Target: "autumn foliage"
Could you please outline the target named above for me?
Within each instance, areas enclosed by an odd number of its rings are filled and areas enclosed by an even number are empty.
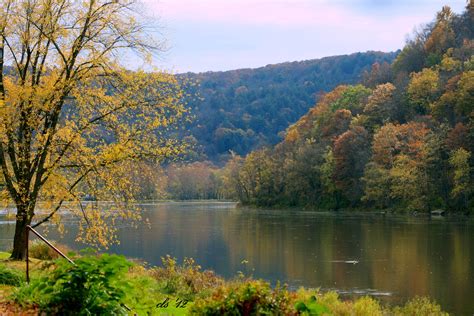
[[[469,213],[474,207],[473,184],[474,116],[474,70],[473,7],[469,4],[464,13],[457,15],[448,7],[443,7],[433,22],[409,39],[406,45],[391,66],[375,64],[370,72],[364,74],[364,85],[341,85],[323,96],[316,105],[287,130],[285,140],[273,148],[254,152],[248,155],[234,174],[237,179],[232,183],[242,202],[259,205],[296,205],[327,209],[356,208],[388,208],[405,211],[429,211],[439,208]],[[264,193],[257,188],[265,188]]]
[[[31,224],[35,226],[50,220],[59,220],[59,211],[66,201],[67,209],[79,217],[80,239],[106,246],[115,235],[114,221],[120,218],[137,219],[137,215],[126,206],[134,197],[136,187],[130,184],[129,166],[138,161],[161,161],[182,152],[184,146],[171,135],[186,112],[182,103],[183,95],[180,85],[174,76],[162,72],[148,73],[141,71],[132,72],[125,70],[121,58],[126,52],[138,54],[144,58],[161,47],[159,43],[147,35],[135,1],[104,1],[96,0],[80,1],[58,0],[8,1],[3,1],[0,10],[0,162],[2,174],[3,201],[14,203],[17,210],[13,257],[20,260],[25,254],[25,226]],[[107,212],[93,207],[93,204],[82,205],[80,201],[86,197],[114,202]],[[39,199],[44,203],[40,207],[46,214],[34,215]]]

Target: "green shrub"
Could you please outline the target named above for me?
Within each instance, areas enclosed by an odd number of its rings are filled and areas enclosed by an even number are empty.
[[[17,286],[21,285],[24,281],[25,279],[23,273],[20,271],[9,268],[2,264],[0,264],[0,284],[7,285]]]
[[[228,285],[219,287],[211,296],[196,301],[190,310],[190,314],[201,315],[248,315],[271,314],[291,314],[295,311],[292,303],[294,299],[294,294],[287,291],[286,288],[278,286],[273,290],[269,284],[263,281],[248,280],[243,282],[235,282]]]
[[[329,313],[329,309],[325,306],[318,302],[317,298],[314,295],[309,298],[309,300],[302,301],[298,301],[295,306],[296,311],[301,314],[304,315],[312,315],[317,316],[327,314]]]
[[[341,300],[336,292],[331,292],[321,293],[317,292],[315,296],[317,297],[318,309],[319,313],[307,313],[310,315],[347,315],[362,316],[369,315],[373,316],[382,315],[391,315],[402,316],[406,315],[415,316],[444,316],[449,315],[442,311],[440,306],[426,298],[416,298],[407,302],[404,306],[397,306],[393,307],[387,306],[381,306],[379,302],[375,299],[370,297],[364,297],[348,300]],[[307,296],[307,290],[300,290],[298,293],[299,297]],[[324,307],[327,310],[321,313]]]
[[[63,259],[57,261],[55,269],[48,275],[44,275],[19,289],[14,295],[15,300],[21,305],[39,305],[42,310],[47,312],[71,315],[110,314],[127,314],[127,308],[120,303],[125,299],[126,293],[129,288],[125,276],[131,264],[122,256],[104,254],[98,257],[88,256],[77,259],[74,265]]]
[[[429,316],[433,315],[446,316],[450,314],[442,311],[440,306],[434,302],[430,301],[427,297],[417,297],[407,302],[403,307],[396,307],[393,309],[394,313],[392,314],[403,316],[401,315],[418,316]]]
[[[368,296],[357,299],[353,304],[353,314],[363,316],[367,315],[376,316],[382,316],[383,314],[383,310],[379,303],[374,299]]]

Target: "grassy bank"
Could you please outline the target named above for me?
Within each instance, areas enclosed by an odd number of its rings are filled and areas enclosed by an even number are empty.
[[[371,297],[364,297],[354,300],[341,300],[335,292],[322,293],[317,290],[301,288],[297,291],[290,291],[284,286],[271,287],[268,283],[240,275],[231,280],[225,280],[210,271],[204,271],[190,258],[178,265],[175,259],[168,256],[162,259],[161,267],[146,267],[139,263],[134,263],[121,256],[85,254],[80,256],[69,253],[74,257],[75,266],[65,260],[31,259],[31,282],[27,285],[24,279],[25,262],[12,262],[7,260],[8,253],[0,253],[0,314],[10,312],[14,314],[21,312],[34,315],[43,312],[50,314],[91,315],[103,314],[134,315],[249,315],[270,314],[293,315],[446,315],[438,305],[425,298],[416,298],[408,302],[403,306],[384,306]]]

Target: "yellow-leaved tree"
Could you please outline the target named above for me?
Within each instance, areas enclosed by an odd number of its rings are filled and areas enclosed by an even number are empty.
[[[81,217],[78,238],[105,245],[115,236],[114,224],[119,218],[137,219],[137,215],[126,205],[133,200],[135,187],[128,179],[129,167],[138,160],[155,161],[178,155],[185,146],[173,137],[179,122],[185,117],[186,110],[182,103],[183,93],[175,76],[159,72],[149,73],[124,70],[122,60],[131,49],[137,55],[145,58],[161,46],[146,33],[145,19],[140,16],[135,0],[2,0],[0,11],[0,162],[2,174],[3,200],[8,199],[16,205],[16,223],[12,259],[21,259],[25,257],[26,225],[36,226],[56,218],[64,207]],[[105,209],[99,209],[80,202],[87,194],[98,200],[114,201]],[[40,203],[42,212],[34,216]]]

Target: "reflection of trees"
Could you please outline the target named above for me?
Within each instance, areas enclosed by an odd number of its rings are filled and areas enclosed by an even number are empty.
[[[238,267],[242,259],[249,260],[249,265],[255,268],[259,276],[274,277],[287,280],[297,280],[304,284],[316,285],[321,284],[320,279],[332,274],[333,264],[321,259],[332,258],[333,247],[332,247],[334,227],[329,224],[318,226],[314,217],[296,216],[280,216],[276,213],[237,211],[223,223],[223,236],[229,249],[231,266]]]
[[[255,276],[288,280],[295,284],[303,284],[307,286],[344,289],[375,289],[386,292],[392,292],[394,296],[386,299],[398,301],[418,295],[427,295],[433,297],[449,308],[448,304],[453,304],[459,308],[466,304],[466,293],[474,293],[474,286],[472,281],[470,256],[473,246],[470,242],[469,230],[467,225],[450,224],[445,222],[428,222],[424,220],[416,220],[412,223],[407,223],[407,218],[363,217],[350,218],[327,215],[310,215],[306,214],[278,215],[263,211],[240,211],[234,213],[223,221],[223,237],[228,247],[230,266],[238,269],[240,262],[245,257],[256,270]],[[346,264],[334,260],[358,260],[359,264]]]
[[[121,237],[121,244],[116,250],[126,254],[135,253],[137,257],[146,258],[146,261],[155,264],[159,264],[162,256],[169,254],[178,258],[191,257],[195,258],[198,264],[205,266],[213,266],[209,263],[215,260],[215,255],[212,250],[217,247],[212,230],[217,227],[222,219],[213,212],[199,210],[199,204],[196,204],[196,208],[190,208],[189,204],[183,208],[183,204],[169,203],[171,204],[161,204],[147,208],[147,211],[144,216],[148,218],[150,223],[150,228],[146,225],[139,227],[137,231],[130,227],[126,228],[120,233]]]

